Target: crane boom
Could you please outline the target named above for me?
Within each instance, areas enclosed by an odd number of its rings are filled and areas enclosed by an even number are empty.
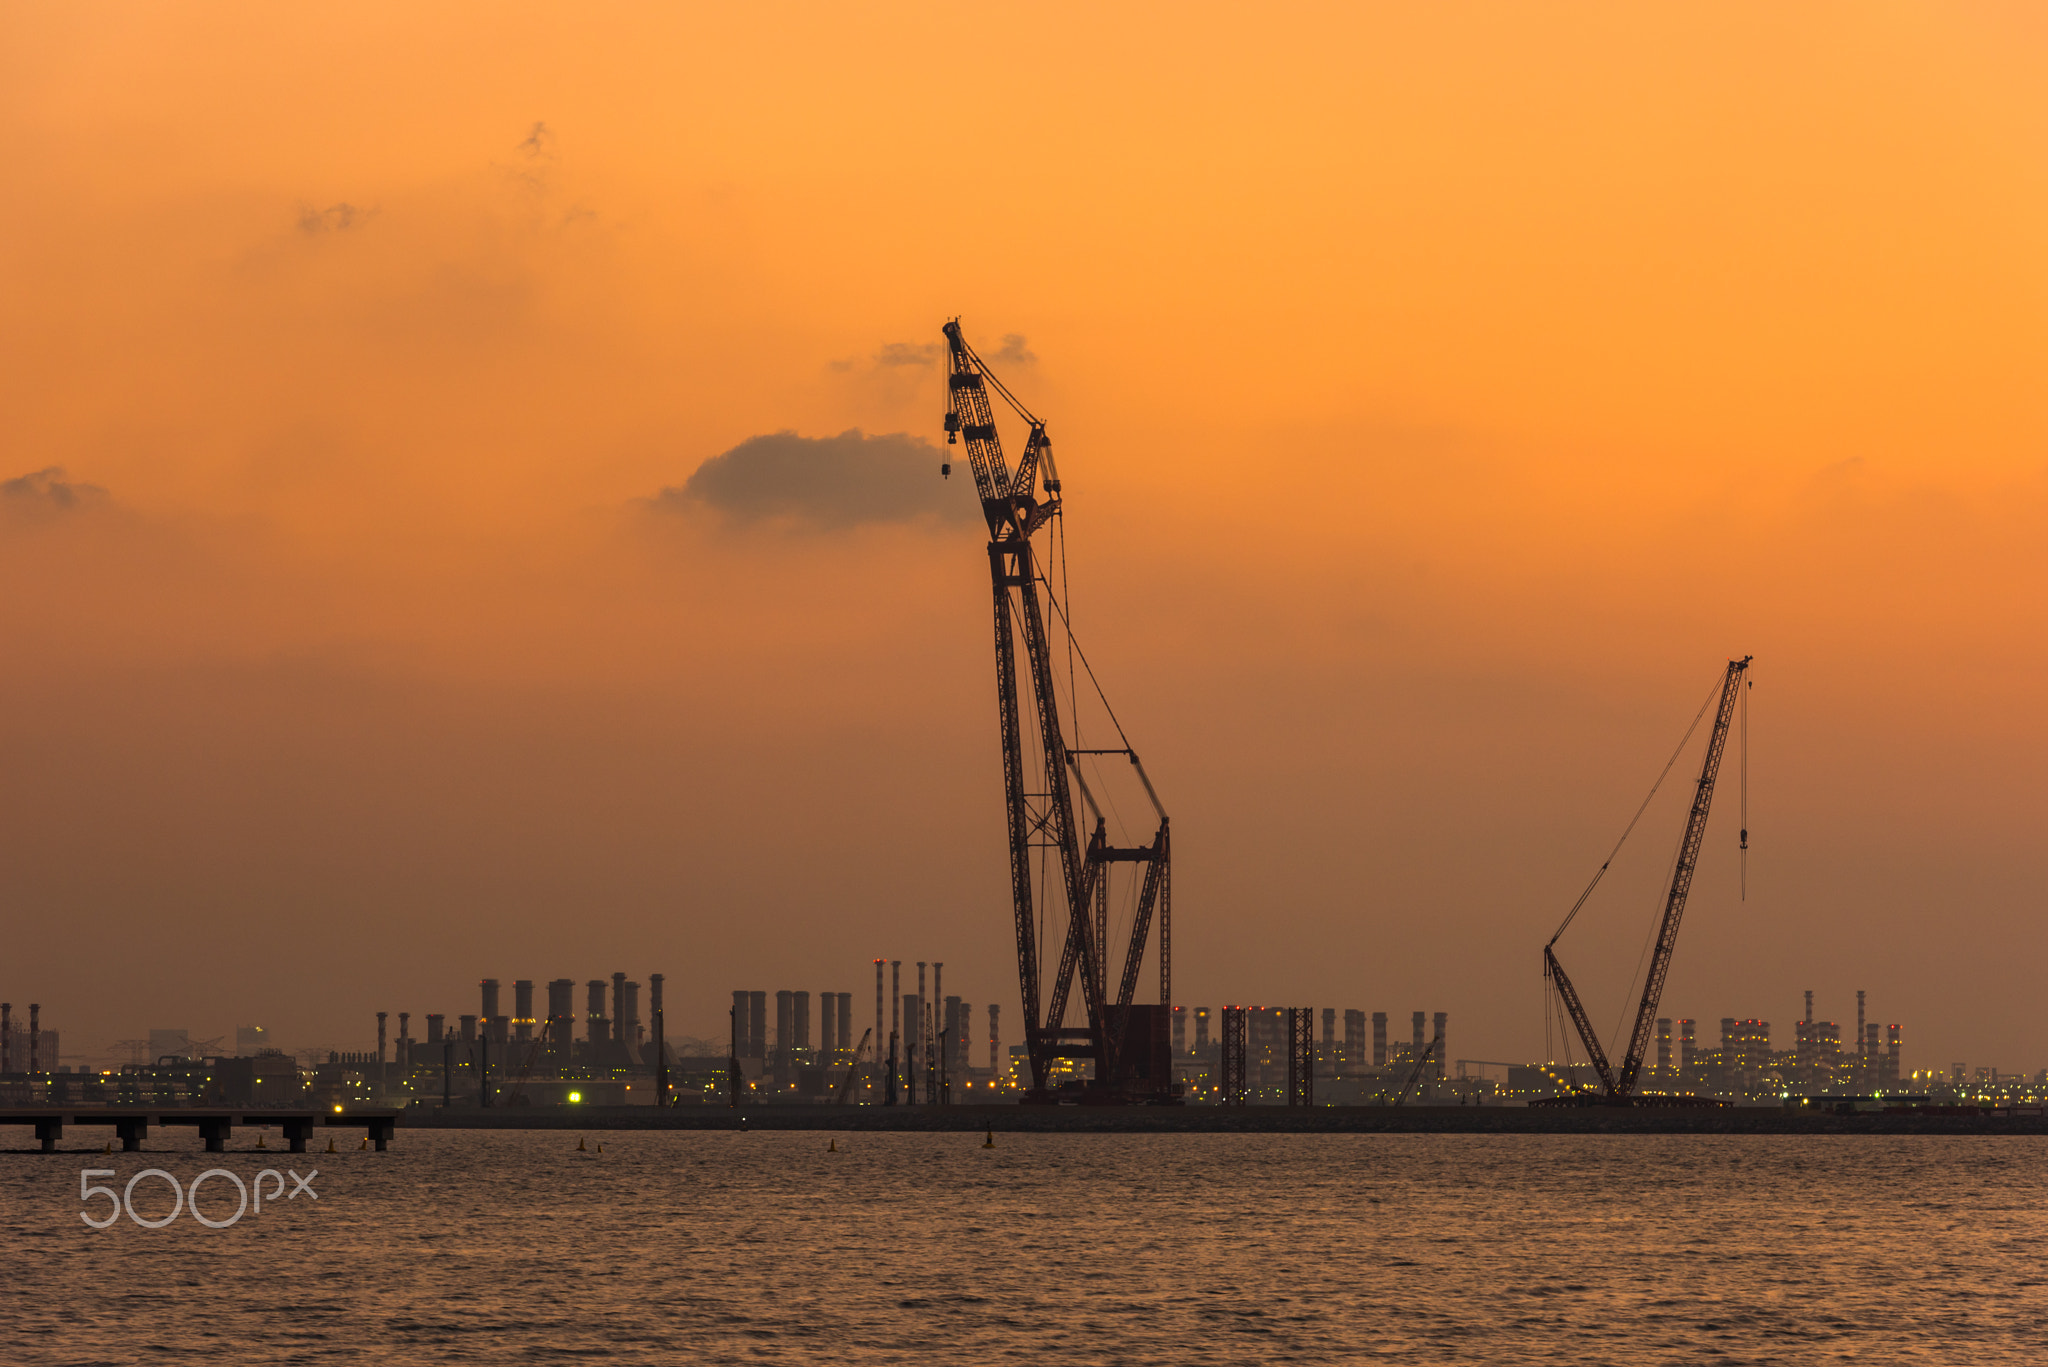
[[[1740,694],[1740,685],[1753,657],[1746,656],[1727,664],[1715,715],[1663,912],[1627,1051],[1618,1070],[1611,1069],[1604,1050],[1574,987],[1553,952],[1556,936],[1544,947],[1545,973],[1566,1008],[1578,1036],[1599,1075],[1607,1097],[1618,1100],[1631,1096],[1642,1069],[1702,845],[1719,768]]]
[[[1619,1095],[1631,1094],[1652,1036],[1655,1017],[1670,966],[1678,932],[1703,841],[1716,780],[1740,693],[1741,681],[1753,657],[1747,656],[1728,663],[1715,719],[1693,799],[1630,1042],[1615,1089]]]
[[[1597,1035],[1575,990],[1549,945],[1544,949],[1546,974],[1563,1002],[1607,1094],[1617,1094],[1613,1072]]]

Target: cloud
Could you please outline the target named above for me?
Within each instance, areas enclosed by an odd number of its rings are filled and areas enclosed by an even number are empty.
[[[52,466],[0,482],[0,507],[12,513],[31,516],[59,516],[99,504],[107,498],[106,490],[93,484],[67,481],[64,468]]]
[[[1034,364],[1038,359],[1035,354],[1028,349],[1026,336],[1020,334],[1012,333],[1003,335],[1001,348],[990,358],[991,362],[1023,366]]]
[[[704,462],[680,488],[665,488],[652,502],[658,508],[682,512],[695,505],[709,506],[740,522],[788,519],[825,528],[921,520],[970,521],[976,514],[970,482],[940,479],[941,451],[923,438],[902,433],[868,436],[854,428],[833,437],[806,438],[791,431],[755,436]]]
[[[885,367],[928,366],[936,363],[941,358],[942,348],[940,343],[916,344],[898,342],[885,345],[874,357],[875,364]]]
[[[301,207],[298,226],[301,231],[310,234],[348,231],[367,219],[371,213],[345,202],[341,202],[322,209],[307,205]]]
[[[535,121],[526,138],[518,144],[516,150],[530,159],[536,159],[546,155],[551,151],[555,134],[544,122]]]

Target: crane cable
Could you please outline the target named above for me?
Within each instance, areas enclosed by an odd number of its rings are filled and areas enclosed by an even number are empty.
[[[1748,751],[1749,731],[1749,697],[1754,681],[1745,678],[1742,696],[1740,750],[1740,838],[1739,842],[1740,900],[1746,901],[1746,861],[1749,831],[1749,798],[1748,791],[1749,769]]]
[[[1721,686],[1721,681],[1719,677],[1643,802],[1623,832],[1607,858],[1571,908],[1547,944],[1553,947],[1590,897],[1626,841],[1639,822],[1682,754],[1706,712],[1713,704]]]

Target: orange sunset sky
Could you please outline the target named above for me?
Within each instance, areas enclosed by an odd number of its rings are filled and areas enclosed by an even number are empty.
[[[0,8],[0,138],[10,153],[0,247],[0,998],[38,1001],[72,1057],[161,1025],[214,1037],[260,1021],[286,1046],[366,1047],[377,1011],[473,1012],[475,980],[667,973],[672,1033],[718,1034],[731,988],[853,990],[862,1028],[874,956],[945,961],[947,989],[1017,1016],[982,532],[964,480],[939,481],[940,324],[954,314],[1059,442],[1076,628],[1175,820],[1177,998],[1300,1005],[1448,1011],[1454,1059],[1541,1055],[1540,947],[1625,823],[1728,657],[1753,652],[1748,898],[1737,896],[1735,787],[1724,783],[1664,1005],[1669,1016],[1767,1018],[1782,1045],[1809,986],[1824,1017],[1903,1023],[1907,1067],[2048,1064],[2043,860],[2048,798],[2048,18],[2031,5],[1062,6],[8,5]],[[1599,1019],[1618,1017],[1684,809],[1676,782],[1560,950]],[[853,431],[890,439],[803,446],[899,472],[884,488],[768,481],[724,501],[683,491],[697,467],[753,438]]]

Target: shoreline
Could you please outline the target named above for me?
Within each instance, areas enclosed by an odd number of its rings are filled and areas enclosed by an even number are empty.
[[[696,1105],[663,1109],[639,1106],[476,1109],[411,1108],[400,1113],[399,1126],[418,1129],[949,1132],[1157,1134],[1183,1133],[1270,1134],[1373,1133],[1486,1134],[1693,1134],[2048,1135],[2048,1116],[1956,1115],[1869,1112],[1843,1115],[1756,1107],[1699,1110],[1424,1106],[1390,1107],[1108,1107],[989,1105],[869,1107],[768,1103],[738,1108]]]

